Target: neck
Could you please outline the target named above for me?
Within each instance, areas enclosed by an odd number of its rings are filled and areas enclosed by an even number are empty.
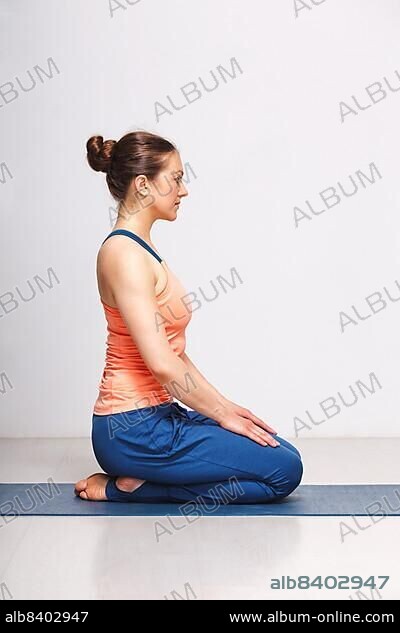
[[[150,233],[152,226],[157,218],[155,218],[149,209],[130,209],[126,205],[118,207],[118,217],[112,230],[121,229],[125,229],[134,233],[146,241],[146,242],[151,244],[151,240]]]

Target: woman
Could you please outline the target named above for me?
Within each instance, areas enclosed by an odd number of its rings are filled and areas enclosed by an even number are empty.
[[[105,473],[97,473],[76,483],[75,492],[81,499],[142,502],[186,502],[197,498],[213,502],[222,486],[237,492],[229,497],[229,503],[268,503],[289,495],[299,485],[303,470],[300,454],[289,442],[277,436],[276,431],[248,409],[229,400],[207,381],[185,352],[185,328],[193,316],[184,297],[187,292],[151,241],[150,232],[155,220],[175,221],[180,203],[188,193],[182,181],[184,171],[179,153],[173,143],[152,133],[136,131],[123,136],[118,142],[95,136],[87,141],[87,159],[93,170],[105,172],[109,190],[119,204],[118,217],[113,230],[102,243],[97,257],[97,275],[100,298],[105,314],[108,332],[106,361],[92,418],[92,445],[98,462]],[[185,408],[172,399],[175,392],[178,399],[193,410]]]

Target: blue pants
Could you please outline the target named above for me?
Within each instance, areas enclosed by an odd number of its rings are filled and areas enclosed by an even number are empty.
[[[222,428],[216,421],[197,412],[185,408],[176,402],[171,402],[121,413],[106,415],[93,414],[92,429],[92,446],[100,467],[111,476],[106,487],[106,495],[109,501],[156,502],[187,502],[199,498],[205,502],[213,502],[226,489],[230,503],[247,504],[272,502],[288,495],[299,485],[303,471],[302,461],[298,450],[282,437],[274,436],[281,444],[277,447],[263,446],[251,439]],[[115,482],[118,476],[133,477],[145,480],[143,484],[130,493],[118,489]]]

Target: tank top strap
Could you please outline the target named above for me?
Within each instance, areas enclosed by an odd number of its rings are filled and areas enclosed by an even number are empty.
[[[103,244],[107,239],[116,234],[125,235],[129,237],[137,242],[142,246],[157,259],[157,261],[161,263],[162,259],[141,237],[137,235],[132,232],[125,229],[116,229],[109,234],[102,243]]]

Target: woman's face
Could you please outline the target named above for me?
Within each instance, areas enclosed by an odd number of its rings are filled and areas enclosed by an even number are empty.
[[[157,216],[161,218],[172,220],[176,218],[181,198],[189,194],[182,180],[184,173],[182,163],[178,152],[175,151],[169,154],[162,170],[154,180],[148,182],[149,196],[149,201],[145,198],[144,206],[152,206],[156,212]]]

